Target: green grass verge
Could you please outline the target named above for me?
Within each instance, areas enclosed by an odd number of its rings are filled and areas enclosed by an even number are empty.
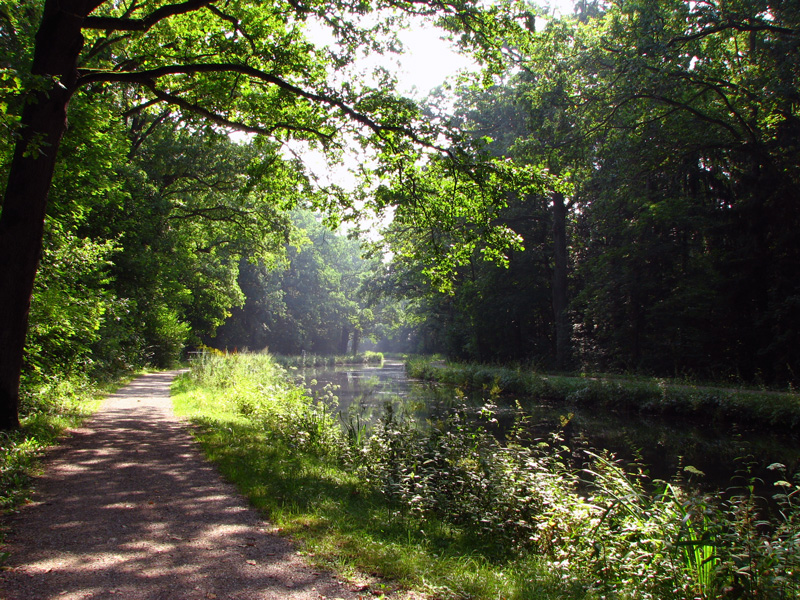
[[[496,394],[508,394],[520,399],[534,398],[617,411],[686,418],[700,418],[708,420],[742,424],[749,428],[800,431],[800,394],[771,392],[685,384],[654,378],[625,378],[619,377],[548,375],[521,368],[516,369],[477,364],[449,363],[416,357],[407,360],[407,370],[410,377],[451,384],[472,389],[487,389]]]
[[[181,377],[173,386],[175,412],[195,425],[194,434],[209,458],[274,525],[301,545],[316,563],[331,567],[343,575],[358,578],[364,575],[376,578],[372,585],[374,593],[394,589],[417,590],[437,598],[575,599],[588,597],[579,583],[564,581],[534,556],[492,558],[480,544],[453,526],[428,518],[423,521],[388,504],[384,498],[334,461],[301,449],[288,438],[257,424],[243,413],[235,398],[216,389],[201,388],[189,377]]]
[[[797,598],[800,584],[800,484],[783,479],[775,482],[775,511],[770,513],[754,491],[754,479],[744,464],[737,475],[742,481],[717,498],[690,487],[682,475],[673,482],[651,480],[641,468],[630,470],[608,453],[565,447],[557,436],[549,443],[525,444],[523,410],[511,436],[502,445],[482,426],[468,422],[459,408],[423,427],[388,404],[379,422],[369,431],[342,430],[326,397],[316,398],[288,382],[283,371],[266,355],[241,355],[207,356],[193,363],[192,371],[174,384],[176,411],[196,424],[195,433],[212,460],[277,527],[292,536],[311,557],[345,574],[377,576],[372,591],[379,593],[394,588],[420,590],[435,598],[579,599],[634,598],[641,600],[727,599],[735,585],[741,588],[740,598]],[[769,465],[779,477],[790,477],[784,464]],[[576,451],[584,464],[576,470],[568,459]],[[484,406],[486,419],[491,417],[491,405]]]
[[[379,352],[368,351],[363,353],[343,355],[327,355],[307,354],[295,356],[277,355],[271,355],[274,362],[284,367],[295,367],[299,368],[310,367],[326,367],[350,365],[379,365],[383,363],[384,359],[384,355]]]

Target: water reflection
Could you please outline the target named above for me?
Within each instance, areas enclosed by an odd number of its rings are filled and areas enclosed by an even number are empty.
[[[596,449],[608,449],[624,459],[646,464],[653,478],[671,478],[685,466],[690,465],[705,473],[704,484],[713,488],[726,487],[746,456],[752,455],[754,473],[765,479],[765,491],[769,493],[771,481],[776,475],[765,468],[773,462],[782,462],[794,473],[800,465],[800,445],[796,436],[738,430],[728,425],[648,418],[635,414],[622,414],[526,400],[524,408],[526,438],[532,440],[549,440],[557,431],[569,446],[587,445]],[[422,425],[438,420],[455,408],[478,416],[484,406],[490,401],[493,418],[489,426],[501,441],[520,416],[513,398],[486,399],[487,394],[479,393],[465,397],[450,386],[411,380],[406,376],[403,362],[387,362],[382,366],[352,366],[303,369],[307,382],[317,381],[312,388],[318,391],[331,384],[338,399],[338,409],[345,428],[365,431],[381,418],[386,402],[391,402],[395,413],[411,416]]]

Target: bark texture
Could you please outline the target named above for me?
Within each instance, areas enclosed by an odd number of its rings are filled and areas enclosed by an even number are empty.
[[[43,231],[48,196],[60,143],[67,126],[67,110],[69,101],[78,77],[77,62],[83,43],[81,28],[83,17],[100,3],[77,0],[47,0],[37,37],[32,74],[51,77],[51,81],[45,90],[33,93],[22,114],[20,135],[11,164],[0,217],[0,364],[0,430],[18,427],[19,388],[32,290],[41,252]]]

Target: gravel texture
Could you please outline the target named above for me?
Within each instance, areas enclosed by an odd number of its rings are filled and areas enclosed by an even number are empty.
[[[0,597],[4,600],[84,599],[165,600],[236,599],[289,599],[358,598],[357,589],[305,563],[289,541],[279,536],[203,458],[184,426],[173,414],[168,389],[175,372],[145,375],[110,397],[85,427],[76,431],[49,455],[44,474],[37,483],[35,500],[10,518],[5,550],[12,554],[0,574]]]

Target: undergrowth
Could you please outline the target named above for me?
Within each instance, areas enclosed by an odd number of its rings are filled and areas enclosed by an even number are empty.
[[[502,445],[458,408],[436,422],[420,426],[389,402],[377,426],[356,435],[338,423],[331,389],[318,399],[289,383],[268,356],[207,357],[175,385],[177,410],[198,424],[197,434],[211,458],[282,529],[301,542],[307,552],[345,572],[366,572],[387,578],[377,592],[389,588],[387,581],[422,590],[437,598],[625,598],[650,599],[797,598],[800,592],[798,483],[787,476],[779,482],[769,520],[746,467],[741,469],[741,478],[726,494],[711,497],[692,490],[681,476],[670,482],[650,480],[643,471],[626,469],[612,455],[564,446],[557,437],[537,444],[525,438],[524,413],[520,412],[517,430]],[[493,406],[487,405],[481,414],[491,422]]]
[[[32,476],[36,472],[41,454],[47,447],[53,445],[65,429],[79,425],[100,404],[97,399],[98,389],[87,377],[52,377],[46,379],[42,378],[34,385],[22,386],[20,408],[21,428],[15,431],[0,432],[0,514],[18,506],[30,497]]]
[[[295,356],[273,355],[273,360],[282,366],[287,367],[307,368],[346,365],[375,364],[382,364],[385,356],[379,352],[368,351],[363,353],[344,355],[332,355],[304,354]]]

